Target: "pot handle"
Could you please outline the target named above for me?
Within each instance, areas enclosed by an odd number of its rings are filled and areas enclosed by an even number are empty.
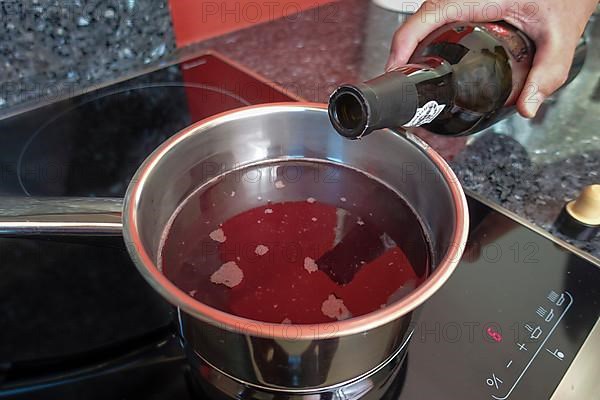
[[[48,235],[71,236],[122,236],[122,219],[123,199],[119,198],[69,197],[10,197],[0,196],[0,236]]]

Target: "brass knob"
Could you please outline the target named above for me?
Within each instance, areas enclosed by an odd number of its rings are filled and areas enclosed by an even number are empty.
[[[600,226],[600,184],[593,184],[584,188],[577,199],[570,202],[566,205],[567,212],[574,218],[580,222],[592,226]]]

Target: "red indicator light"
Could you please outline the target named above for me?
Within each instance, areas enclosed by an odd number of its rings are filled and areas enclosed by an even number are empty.
[[[490,327],[488,327],[486,331],[490,338],[491,338],[496,342],[501,342],[503,338],[502,337],[501,333],[497,332],[494,328]]]

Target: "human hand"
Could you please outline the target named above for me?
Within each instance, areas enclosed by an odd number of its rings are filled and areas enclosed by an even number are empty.
[[[386,70],[394,69],[407,63],[419,43],[435,29],[452,22],[486,22],[504,20],[527,34],[536,43],[536,53],[533,64],[524,87],[517,101],[517,108],[522,117],[533,118],[544,100],[564,84],[568,76],[575,50],[589,18],[598,4],[598,0],[451,0],[427,0],[415,14],[410,17],[396,32],[393,39]]]

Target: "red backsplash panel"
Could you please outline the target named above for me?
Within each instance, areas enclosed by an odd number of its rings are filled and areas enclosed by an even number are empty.
[[[200,120],[212,115],[228,110],[249,105],[278,102],[301,101],[302,99],[291,92],[284,89],[229,59],[214,52],[208,53],[190,60],[181,64],[181,68],[186,87],[187,100],[189,111],[193,121]],[[204,88],[200,97],[197,88]]]
[[[259,23],[271,21],[281,18],[292,20],[299,18],[298,13],[311,13],[315,19],[322,19],[335,12],[333,8],[328,11],[328,7],[317,7],[332,2],[332,0],[304,0],[284,1],[222,0],[169,0],[177,46],[180,47],[209,38],[221,35]]]

